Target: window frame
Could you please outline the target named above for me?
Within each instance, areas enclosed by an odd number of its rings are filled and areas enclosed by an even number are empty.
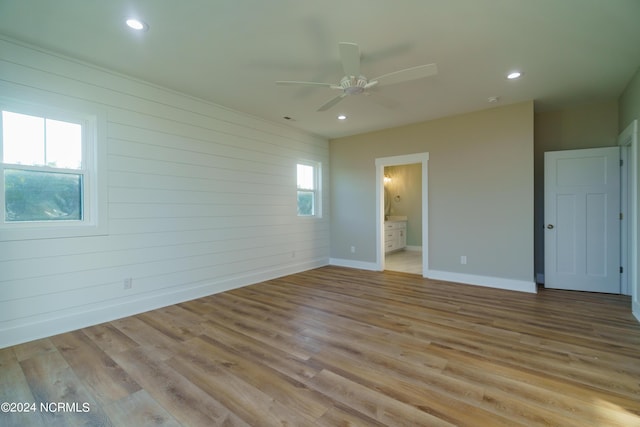
[[[313,202],[314,212],[310,215],[305,215],[298,212],[299,208],[297,196],[296,198],[296,211],[299,218],[322,218],[321,187],[321,162],[308,160],[298,160],[296,163],[296,195],[298,195],[300,191],[311,192],[313,196]],[[308,166],[313,167],[313,180],[314,188],[306,188],[300,187],[297,181],[297,170],[299,165]]]
[[[49,119],[81,124],[82,128],[82,169],[59,168],[45,165],[39,166],[5,163],[3,157],[3,143],[2,118],[0,114],[0,241],[76,237],[107,234],[106,173],[106,153],[105,144],[101,142],[105,127],[105,114],[97,107],[82,101],[76,101],[54,95],[44,102],[40,99],[17,100],[12,98],[0,97],[0,111],[6,111]],[[78,220],[24,221],[6,221],[5,192],[5,169],[42,172],[67,173],[82,175],[81,201],[82,219]]]

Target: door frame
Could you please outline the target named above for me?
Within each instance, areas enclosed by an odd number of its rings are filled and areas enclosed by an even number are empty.
[[[619,270],[621,263],[621,230],[619,217],[620,207],[620,147],[616,146],[600,147],[566,150],[550,151],[544,152],[544,196],[545,204],[544,213],[545,235],[544,239],[545,267],[545,287],[552,288],[596,292],[608,292],[618,294],[622,294],[621,277]],[[570,274],[561,282],[555,282],[552,286],[550,278],[556,278],[557,266],[557,259],[554,255],[559,253],[557,240],[560,227],[558,216],[559,212],[556,205],[555,195],[568,194],[567,190],[550,193],[547,183],[553,188],[557,171],[557,163],[551,162],[552,156],[556,160],[578,158],[598,158],[606,156],[606,167],[601,171],[609,177],[602,182],[611,198],[606,197],[606,210],[604,230],[606,235],[604,246],[611,248],[602,253],[606,259],[606,264],[603,268],[606,275],[601,277],[604,281],[598,279],[590,280],[590,275],[579,267],[586,268],[590,265],[586,258],[587,254],[583,251],[577,251],[576,241],[571,242],[576,251],[574,262],[579,269]],[[581,222],[573,234],[583,236],[584,230],[588,230],[586,222]],[[584,197],[589,194],[580,184],[572,184],[582,189],[576,190]],[[585,199],[578,199],[583,202],[578,204],[582,209],[586,209]],[[608,225],[619,228],[614,231],[609,229]],[[581,277],[580,270],[585,281],[575,281]],[[553,229],[555,224],[555,230],[546,230],[546,228]],[[611,188],[610,185],[614,185],[618,188]],[[553,215],[549,215],[553,209]],[[586,244],[586,240],[581,243]]]
[[[640,320],[640,292],[638,280],[638,247],[639,241],[638,228],[638,123],[635,119],[619,135],[617,141],[621,149],[621,158],[623,162],[621,170],[621,211],[623,215],[623,220],[621,226],[621,237],[626,238],[626,242],[621,240],[621,264],[623,268],[623,274],[621,278],[621,285],[622,293],[632,296],[632,310],[635,316]]]
[[[429,152],[379,158],[375,158],[376,172],[376,265],[377,271],[384,271],[385,267],[384,238],[384,170],[385,166],[398,166],[418,163],[422,165],[422,170],[421,174],[422,182],[422,192],[421,196],[422,216],[422,276],[427,277],[429,268],[428,235],[428,168]]]

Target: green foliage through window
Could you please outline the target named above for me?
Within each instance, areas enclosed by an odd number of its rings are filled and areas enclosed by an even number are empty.
[[[318,182],[319,180],[319,163],[306,162],[297,164],[297,216],[319,216],[319,206],[317,206],[319,194]]]
[[[82,174],[31,171],[16,169],[4,169],[5,191],[5,218],[7,222],[64,220],[82,220]]]
[[[297,214],[301,216],[312,216],[315,214],[314,205],[314,193],[309,191],[298,191],[297,196]]]

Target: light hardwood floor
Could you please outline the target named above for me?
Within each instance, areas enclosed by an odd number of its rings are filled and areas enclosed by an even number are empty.
[[[640,326],[629,312],[629,297],[542,289],[537,295],[432,281],[405,273],[361,271],[336,267],[324,267],[41,340],[0,350],[0,401],[31,403],[49,402],[78,403],[79,412],[0,413],[1,426],[48,426],[105,425],[128,426],[451,426],[515,426],[519,425],[594,426],[640,426]],[[81,412],[86,402],[90,412]]]

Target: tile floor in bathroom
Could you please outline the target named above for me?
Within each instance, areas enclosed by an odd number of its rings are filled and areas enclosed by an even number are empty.
[[[386,254],[385,259],[385,270],[397,271],[422,275],[422,252],[413,250],[402,250]]]

